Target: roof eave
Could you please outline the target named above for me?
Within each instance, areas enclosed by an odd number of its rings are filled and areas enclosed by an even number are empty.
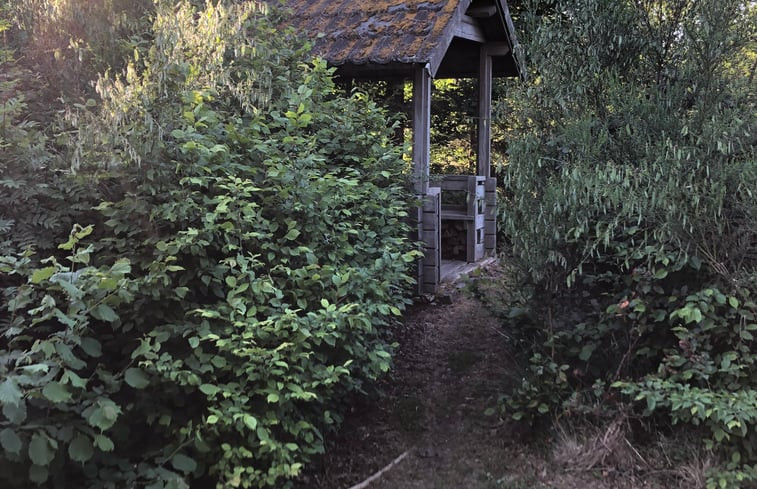
[[[526,73],[525,64],[521,58],[522,55],[519,43],[516,36],[514,24],[508,7],[507,0],[498,0],[497,2],[498,10],[504,22],[506,32],[507,40],[510,46],[511,55],[515,64],[520,79],[524,81],[526,80]]]
[[[457,26],[462,21],[462,17],[468,9],[473,0],[461,0],[458,4],[454,15],[454,19],[445,27],[439,43],[430,55],[430,59],[428,60],[429,70],[432,78],[435,78],[445,55],[449,48],[453,38]]]

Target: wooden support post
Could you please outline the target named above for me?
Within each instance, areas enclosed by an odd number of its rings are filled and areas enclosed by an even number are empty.
[[[429,188],[428,194],[424,198],[422,218],[424,248],[424,257],[422,260],[422,275],[420,279],[422,293],[432,294],[436,293],[440,280],[441,256],[441,218],[440,214],[441,202],[441,189],[437,187]]]
[[[440,196],[438,191],[429,191],[430,169],[430,123],[431,91],[432,81],[428,65],[416,65],[413,80],[413,182],[416,195],[422,200],[423,206],[418,225],[418,229],[424,243],[425,256],[419,261],[418,280],[421,293],[435,293],[439,283],[440,271],[440,222],[439,218]]]
[[[431,119],[430,115],[431,99],[431,78],[428,66],[416,65],[414,74],[413,87],[413,180],[416,194],[420,196],[427,194],[429,185],[430,135],[430,125]]]
[[[491,122],[492,100],[492,57],[486,45],[482,45],[480,49],[479,82],[478,105],[478,121],[477,176],[491,177]]]
[[[422,243],[424,230],[423,221],[423,205],[420,206],[414,205],[409,209],[408,222],[410,229],[409,237],[412,242],[417,243]],[[424,293],[423,287],[424,281],[424,263],[425,259],[422,257],[415,262],[415,275],[417,282],[416,292],[419,296]],[[425,247],[421,251],[425,251]]]
[[[497,220],[496,210],[497,204],[496,197],[497,183],[496,178],[486,178],[485,189],[485,249],[485,254],[492,256],[496,254]]]

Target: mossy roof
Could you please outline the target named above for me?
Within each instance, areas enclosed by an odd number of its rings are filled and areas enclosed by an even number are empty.
[[[314,39],[314,51],[335,66],[346,65],[369,68],[384,65],[408,65],[429,63],[434,74],[451,43],[456,27],[471,4],[471,0],[286,0],[286,4],[293,11],[292,24]],[[512,27],[506,1],[498,0],[504,7],[505,22],[502,27],[503,34]],[[514,40],[514,33],[508,32],[506,36],[509,41]]]
[[[338,65],[348,62],[354,64],[376,63],[383,64],[392,62],[409,63],[427,63],[443,40],[444,34],[459,6],[470,1],[459,0],[311,0],[287,2],[293,9],[297,25],[314,34],[323,33],[324,37],[316,41],[316,51],[331,63]]]

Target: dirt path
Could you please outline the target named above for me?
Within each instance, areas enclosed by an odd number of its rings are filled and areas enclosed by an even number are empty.
[[[506,380],[507,368],[503,361],[507,357],[497,323],[475,302],[456,292],[453,304],[429,309],[409,321],[409,327],[417,328],[421,335],[416,352],[404,352],[398,363],[399,388],[388,404],[395,404],[393,415],[400,426],[399,442],[412,451],[406,460],[375,484],[374,488],[470,488],[487,487],[487,482],[495,480],[506,455],[495,417],[485,417],[484,412],[495,405],[496,398]]]
[[[447,293],[448,304],[417,306],[408,316],[400,333],[401,347],[396,357],[394,374],[380,386],[384,394],[374,400],[364,400],[347,419],[337,439],[331,442],[323,472],[311,480],[309,486],[330,489],[351,487],[386,465],[408,449],[409,455],[369,487],[377,489],[403,488],[444,489],[502,487],[491,484],[500,478],[512,454],[505,439],[513,439],[505,433],[496,416],[485,416],[485,411],[495,405],[496,397],[508,380],[507,351],[496,320],[485,311],[478,302],[467,297],[454,286]]]
[[[396,355],[393,373],[379,385],[380,395],[356,399],[339,432],[328,440],[327,453],[319,468],[303,479],[300,489],[347,489],[365,480],[407,451],[403,460],[367,486],[371,489],[601,489],[671,488],[675,486],[637,479],[632,473],[639,468],[631,457],[630,465],[620,470],[612,465],[580,472],[573,470],[576,459],[584,458],[579,439],[532,439],[529,430],[523,426],[505,423],[497,416],[486,416],[487,409],[495,407],[498,396],[519,380],[516,366],[499,321],[490,315],[482,304],[451,285],[436,303],[416,306],[409,312],[398,334],[400,348]]]

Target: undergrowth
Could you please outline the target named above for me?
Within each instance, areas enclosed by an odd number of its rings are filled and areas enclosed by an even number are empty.
[[[496,284],[478,288],[480,293],[500,315],[525,364],[522,384],[503,395],[502,408],[508,417],[539,425],[567,416],[614,419],[618,415],[655,421],[655,425],[694,431],[719,457],[720,463],[710,471],[707,487],[746,487],[757,482],[757,380],[755,376],[757,230],[754,92],[749,89],[756,50],[749,32],[755,18],[755,5],[737,1],[686,1],[617,2],[590,0],[578,2],[532,2],[523,19],[533,72],[532,82],[514,92],[512,104],[520,136],[510,144],[509,165],[502,169],[505,184],[501,223],[519,273],[515,296],[496,297]]]

